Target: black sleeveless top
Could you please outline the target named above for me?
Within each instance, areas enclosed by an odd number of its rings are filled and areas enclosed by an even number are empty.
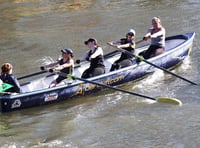
[[[73,66],[69,66],[71,67],[67,67],[61,70],[60,71],[60,72],[68,74],[72,74],[73,70]],[[62,65],[69,62],[69,60],[68,60],[64,62],[64,60],[62,58],[59,62],[60,65]]]
[[[130,47],[124,48],[122,48],[132,53],[133,54],[134,54],[135,44],[135,42],[133,40],[129,41],[125,38],[121,38],[123,39],[120,39],[120,41],[122,45],[125,44],[129,43],[132,45]],[[129,54],[122,52],[120,59],[122,60],[123,59],[132,59],[130,58],[134,57]]]

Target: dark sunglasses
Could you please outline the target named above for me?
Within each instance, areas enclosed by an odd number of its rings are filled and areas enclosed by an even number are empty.
[[[126,35],[133,36],[135,35],[133,33],[129,33]]]

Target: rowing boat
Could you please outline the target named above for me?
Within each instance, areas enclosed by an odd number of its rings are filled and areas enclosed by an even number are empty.
[[[9,94],[3,93],[0,94],[0,112],[6,112],[26,108],[48,104],[61,101],[68,100],[75,97],[87,95],[105,89],[102,87],[88,82],[91,82],[99,83],[111,86],[115,86],[123,84],[132,81],[138,80],[144,76],[154,72],[156,68],[143,61],[139,62],[141,63],[136,62],[135,58],[132,59],[133,65],[120,69],[115,71],[109,72],[112,63],[120,57],[121,52],[117,51],[113,51],[105,55],[104,57],[106,68],[106,73],[95,77],[89,78],[87,83],[77,79],[68,79],[64,80],[64,84],[56,87],[50,88],[48,87],[52,80],[54,80],[60,73],[55,73],[44,76],[21,84],[22,91],[23,93],[16,94],[8,93]],[[195,32],[172,36],[166,38],[166,43],[165,52],[157,56],[147,60],[148,61],[158,66],[166,69],[170,69],[174,67],[178,64],[182,62],[187,56],[189,56],[192,49],[193,41],[195,36]],[[73,75],[77,77],[81,77],[82,72],[89,67],[89,62],[86,61],[75,67]],[[148,48],[148,44],[143,46],[139,47],[135,51],[142,51]]]

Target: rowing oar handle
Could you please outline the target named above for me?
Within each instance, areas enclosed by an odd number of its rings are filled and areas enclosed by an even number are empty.
[[[117,46],[116,46],[110,42],[107,43],[107,44],[113,47],[117,48]],[[135,42],[136,45],[144,41],[143,39],[141,40]]]

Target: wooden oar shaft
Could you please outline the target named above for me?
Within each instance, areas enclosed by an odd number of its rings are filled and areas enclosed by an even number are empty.
[[[49,71],[43,70],[45,71],[41,71],[37,72],[27,75],[20,77],[16,78],[19,80],[30,77],[34,76],[48,72]]]

